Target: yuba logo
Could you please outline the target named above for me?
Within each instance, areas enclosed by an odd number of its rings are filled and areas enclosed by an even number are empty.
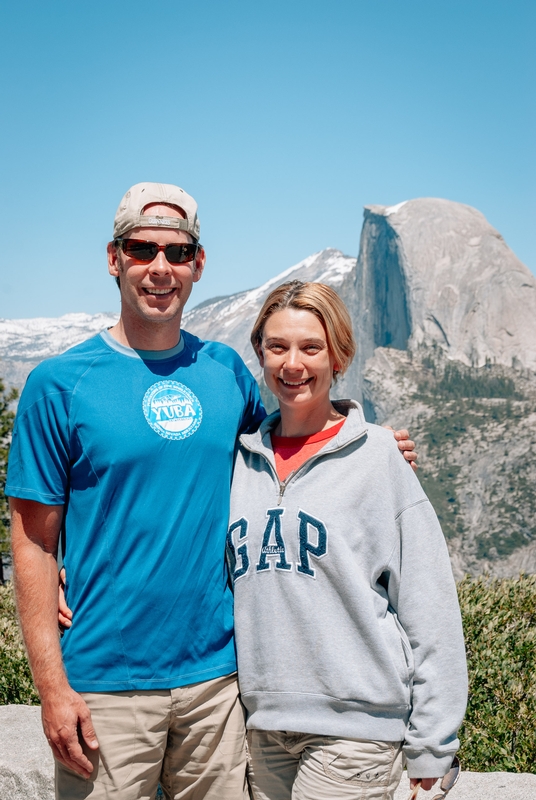
[[[154,431],[164,438],[179,440],[191,436],[200,426],[202,419],[202,407],[196,395],[184,385],[176,381],[161,381],[148,388],[143,400],[143,412],[148,423]]]

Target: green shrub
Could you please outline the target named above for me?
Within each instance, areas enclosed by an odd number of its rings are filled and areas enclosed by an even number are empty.
[[[18,625],[13,594],[12,584],[8,583],[0,587],[0,705],[13,704],[38,704],[39,700],[35,689]]]
[[[465,720],[460,732],[461,748],[459,755],[465,769],[479,771],[536,772],[536,576],[521,576],[518,580],[481,578],[475,579],[465,578],[458,586],[458,590],[465,631],[469,673],[469,703]]]

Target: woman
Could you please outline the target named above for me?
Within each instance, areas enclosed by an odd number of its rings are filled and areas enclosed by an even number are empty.
[[[268,387],[278,399],[280,410],[267,418],[257,433],[241,436],[233,484],[228,549],[235,590],[235,623],[240,687],[247,714],[252,789],[255,800],[326,800],[334,798],[393,798],[405,759],[412,784],[428,789],[449,770],[458,745],[456,732],[464,713],[466,698],[466,667],[460,615],[446,546],[437,518],[412,470],[401,458],[391,433],[365,422],[360,405],[353,401],[330,401],[331,383],[347,369],[356,350],[348,312],[336,292],[324,285],[293,281],[275,289],[264,303],[251,336]]]

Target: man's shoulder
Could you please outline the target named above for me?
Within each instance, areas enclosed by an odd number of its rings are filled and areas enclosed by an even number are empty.
[[[105,356],[109,351],[99,334],[85,341],[72,347],[60,354],[44,360],[32,370],[29,376],[21,400],[28,395],[36,396],[56,392],[72,391],[81,377],[100,356]]]

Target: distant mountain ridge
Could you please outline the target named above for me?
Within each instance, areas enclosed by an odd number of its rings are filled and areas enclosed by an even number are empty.
[[[100,313],[92,315],[83,313],[69,313],[58,318],[0,319],[0,353],[2,358],[42,360],[62,352],[76,344],[86,339],[91,335],[109,327],[117,322],[119,315],[112,313]]]
[[[92,315],[83,313],[71,313],[55,318],[0,319],[0,374],[7,386],[22,388],[28,374],[40,361],[59,354],[95,334],[115,324],[119,315],[111,313],[100,313]]]
[[[183,319],[183,327],[201,338],[218,340],[228,344],[237,350],[257,377],[261,374],[249,342],[249,332],[264,299],[273,288],[289,278],[310,281],[325,281],[337,289],[355,268],[356,258],[343,255],[339,250],[327,249],[309,257],[271,279],[260,287],[228,296],[206,300],[185,313]],[[7,384],[21,388],[29,372],[41,361],[56,355],[115,324],[119,315],[112,313],[87,314],[76,313],[64,315],[58,318],[0,319],[0,373]]]
[[[357,359],[333,389],[334,397],[354,397],[363,402],[368,419],[410,428],[420,450],[421,478],[442,522],[457,578],[467,571],[476,574],[486,571],[504,576],[536,571],[536,279],[509,249],[500,235],[475,208],[441,199],[418,199],[392,206],[366,206],[358,259],[331,248],[312,255],[255,289],[205,301],[184,314],[183,327],[202,338],[221,340],[236,349],[259,381],[265,402],[273,404],[249,341],[250,330],[267,293],[286,280],[322,281],[336,289],[350,309],[358,346]],[[117,314],[73,314],[54,320],[0,320],[0,372],[9,383],[21,386],[28,371],[40,361],[115,323]]]

